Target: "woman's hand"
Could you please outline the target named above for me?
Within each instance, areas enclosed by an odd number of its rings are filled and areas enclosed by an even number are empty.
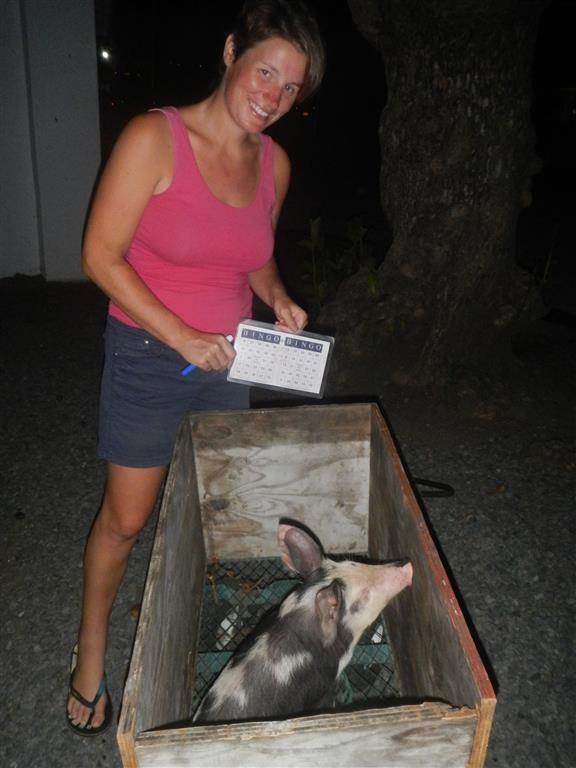
[[[188,329],[183,340],[175,348],[184,359],[205,371],[224,371],[229,368],[236,354],[232,345],[223,335],[204,333],[192,329]]]
[[[249,283],[254,293],[273,310],[277,320],[277,325],[283,326],[294,332],[302,330],[308,321],[307,313],[288,296],[279,275],[274,258],[271,258],[261,269],[248,275]]]
[[[306,326],[308,318],[307,313],[286,295],[274,299],[272,306],[273,310],[277,319],[275,325],[286,327],[290,330],[296,332],[302,330]]]

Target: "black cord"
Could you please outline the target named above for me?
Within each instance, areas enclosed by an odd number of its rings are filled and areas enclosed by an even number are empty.
[[[419,491],[422,497],[448,497],[453,496],[455,492],[453,487],[447,484],[422,478],[413,478],[414,484],[425,486],[434,490],[423,490]]]

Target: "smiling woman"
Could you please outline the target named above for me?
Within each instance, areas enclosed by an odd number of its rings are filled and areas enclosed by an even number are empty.
[[[83,256],[83,269],[110,299],[101,395],[98,453],[107,463],[107,478],[103,501],[86,545],[82,618],[71,670],[67,711],[68,725],[81,736],[101,733],[111,722],[112,710],[104,669],[109,614],[133,544],[152,511],[170,459],[178,425],[188,411],[248,408],[250,394],[245,386],[227,381],[226,372],[236,354],[227,336],[233,335],[240,320],[251,316],[253,293],[271,308],[279,325],[296,332],[306,326],[307,313],[289,297],[279,277],[273,256],[275,227],[289,185],[290,163],[284,150],[262,131],[280,119],[294,104],[319,87],[324,67],[323,46],[316,23],[303,3],[283,0],[251,0],[245,4],[235,30],[226,38],[222,58],[224,70],[218,88],[203,101],[186,106],[155,109],[131,120],[116,143],[99,184],[86,229]],[[195,367],[190,377],[182,377],[180,372],[187,363]]]
[[[260,42],[274,38],[286,40],[303,53],[306,59],[306,69],[305,80],[299,92],[297,101],[301,101],[316,91],[322,80],[325,68],[325,54],[316,23],[307,7],[298,2],[281,1],[277,2],[264,2],[246,3],[238,24],[232,34],[235,46],[235,56],[240,57],[248,50]]]
[[[224,90],[224,97],[231,115],[242,125],[242,118],[248,121],[243,127],[249,132],[254,130],[261,131],[268,127],[289,111],[295,102],[300,91],[304,86],[307,62],[305,54],[283,39],[274,38],[257,43],[254,48],[250,48],[240,57],[236,56],[234,38],[232,34],[227,39],[224,54],[224,59],[227,69],[223,84]]]

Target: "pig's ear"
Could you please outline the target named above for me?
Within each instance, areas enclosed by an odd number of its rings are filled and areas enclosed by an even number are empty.
[[[321,547],[307,532],[300,528],[285,524],[280,524],[278,528],[278,542],[283,563],[291,570],[296,572],[305,579],[312,573],[319,568],[323,561],[324,557]]]
[[[341,587],[336,579],[329,585],[319,590],[316,595],[315,603],[316,613],[321,631],[322,635],[323,643],[326,646],[334,642],[337,633],[338,621],[342,599],[342,594]]]

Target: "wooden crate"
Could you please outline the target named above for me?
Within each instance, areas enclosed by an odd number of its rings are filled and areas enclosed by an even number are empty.
[[[478,768],[483,765],[496,701],[492,688],[381,412],[374,404],[310,406],[190,415],[180,429],[160,513],[118,729],[118,739],[124,767],[215,766],[287,766],[374,766],[396,768],[410,766]],[[277,556],[276,531],[280,516],[302,521],[320,537],[327,552],[367,552],[375,559],[409,556],[414,564],[414,582],[385,609],[386,622],[401,698],[396,706],[323,714],[272,721],[190,726],[189,720],[205,569],[208,558],[231,559]]]

